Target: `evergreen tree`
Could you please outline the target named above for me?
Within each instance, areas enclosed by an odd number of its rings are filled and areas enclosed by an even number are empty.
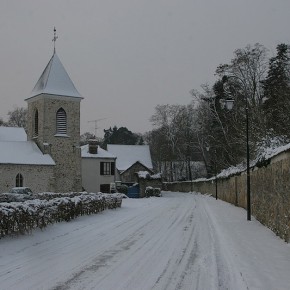
[[[125,127],[116,128],[118,127],[116,126],[112,127],[114,128],[105,129],[104,132],[104,141],[103,139],[102,147],[106,149],[108,143],[109,144],[114,144],[133,145],[143,145],[144,143],[142,136],[138,134],[132,132]]]
[[[290,113],[290,78],[290,49],[289,45],[283,44],[279,44],[276,49],[277,51],[277,55],[269,60],[269,68],[267,76],[263,83],[264,89],[264,104],[263,106],[266,118],[266,123],[268,131],[274,136],[283,136],[290,137]]]

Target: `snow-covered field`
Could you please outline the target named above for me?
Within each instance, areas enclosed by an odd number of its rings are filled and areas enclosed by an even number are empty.
[[[37,230],[31,235],[0,239],[0,289],[24,289],[93,289],[104,290],[175,289],[199,289],[204,290],[227,289],[233,290],[248,289],[275,290],[290,289],[290,246],[277,237],[269,230],[253,219],[250,223],[244,210],[210,197],[197,194],[164,192],[162,198],[134,199],[124,199],[121,208],[114,210],[108,210],[93,216],[80,217],[67,223],[56,224],[48,227],[43,231]]]

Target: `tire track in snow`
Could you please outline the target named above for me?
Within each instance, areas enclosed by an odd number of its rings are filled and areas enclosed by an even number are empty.
[[[128,254],[123,251],[119,251],[114,257],[114,263],[109,264],[110,271],[99,269],[98,274],[99,277],[89,278],[90,274],[87,272],[82,272],[82,277],[79,277],[65,289],[136,289],[136,285],[138,285],[137,289],[141,289],[138,280],[142,279],[146,281],[147,273],[151,273],[155,265],[161,261],[155,260],[160,254],[160,250],[170,257],[170,251],[175,251],[176,243],[176,238],[173,237],[177,229],[182,233],[184,225],[184,216],[188,216],[188,211],[184,200],[176,206],[176,200],[171,200],[165,207],[163,206],[158,209],[151,212],[150,211],[142,213],[142,218],[145,222],[143,226],[130,234],[136,238],[136,242],[128,248]],[[117,284],[110,279],[116,272],[116,279],[121,278]],[[126,271],[119,270],[125,262],[127,264],[123,267]],[[148,283],[149,285],[153,281],[149,276]],[[170,245],[169,249],[164,249],[164,245]],[[148,284],[145,289],[151,289]],[[124,240],[129,242],[129,237]],[[130,271],[130,276],[127,275]],[[174,243],[170,242],[171,239]],[[148,220],[149,213],[149,222]]]
[[[118,268],[124,262],[131,265],[130,277],[128,276],[122,275],[122,280],[118,285],[118,289],[135,289],[136,286],[131,286],[137,284],[131,277],[139,277],[140,273],[145,273],[148,271],[145,267],[149,264],[152,270],[152,264],[151,260],[158,255],[158,253],[164,246],[167,240],[172,236],[167,234],[172,232],[172,230],[177,227],[181,229],[183,224],[183,216],[179,215],[178,205],[172,203],[168,209],[168,207],[162,208],[154,214],[148,222],[131,234],[131,236],[139,237],[136,242],[127,250],[130,250],[130,256],[133,256],[132,261],[125,256],[123,251],[123,256],[124,260],[121,258],[115,267]],[[117,286],[107,288],[103,288],[103,282],[107,283],[104,281],[108,278],[106,274],[103,278],[98,280],[98,289],[112,289]],[[147,212],[144,216],[148,216]],[[138,262],[142,259],[142,263]],[[114,269],[110,270],[114,272]]]
[[[231,267],[231,261],[228,260],[228,256],[225,249],[221,246],[219,238],[213,224],[212,218],[208,213],[201,196],[194,195],[195,207],[185,224],[184,229],[190,235],[185,235],[183,241],[180,245],[181,251],[179,255],[170,259],[157,280],[153,289],[171,290],[184,289],[235,289],[238,284],[241,289],[247,289],[246,284],[237,277],[237,273]]]
[[[240,283],[240,273],[236,273],[226,253],[211,216],[202,197],[193,194],[177,193],[165,193],[163,198],[137,200],[128,202],[130,206],[126,207],[126,201],[120,210],[82,219],[48,228],[42,233],[38,233],[31,237],[23,238],[24,245],[19,248],[11,247],[10,252],[0,256],[5,256],[6,267],[0,265],[0,274],[1,284],[5,285],[5,289],[32,289],[75,290],[80,289],[125,290],[145,290],[152,289],[157,290],[212,289],[235,289],[234,283]]]
[[[209,232],[210,236],[212,253],[213,259],[213,264],[212,271],[214,271],[216,277],[215,289],[225,290],[224,289],[249,289],[240,272],[236,269],[232,260],[232,256],[227,252],[229,251],[223,244],[221,234],[216,227],[217,227],[216,222],[209,209],[208,208],[203,195],[199,199],[200,207],[203,211]]]

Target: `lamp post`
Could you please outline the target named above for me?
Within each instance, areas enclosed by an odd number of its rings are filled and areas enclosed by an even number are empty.
[[[217,201],[218,198],[218,191],[217,176],[217,156],[216,149],[214,149],[215,159],[214,165],[215,169],[215,195]],[[206,146],[206,149],[209,153],[210,147],[210,146]]]
[[[215,158],[215,183],[216,197],[216,201],[218,198],[218,191],[217,176],[217,156],[216,149],[214,150]]]
[[[248,100],[246,100],[246,134],[247,152],[247,220],[251,221],[251,199],[250,182],[250,166],[249,141],[249,127],[248,108]]]
[[[246,140],[247,168],[247,220],[251,221],[251,199],[250,180],[250,164],[249,137],[249,124],[248,109],[249,111],[248,100],[246,96]],[[229,110],[232,110],[233,106],[234,100],[230,99],[225,99],[227,100],[222,100],[223,105]]]

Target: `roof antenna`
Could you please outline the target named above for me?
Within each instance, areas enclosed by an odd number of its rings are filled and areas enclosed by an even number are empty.
[[[54,36],[52,40],[54,43],[54,55],[55,53],[55,44],[58,37],[57,35],[56,37],[56,29],[54,26]]]
[[[98,128],[97,124],[99,121],[107,119],[108,118],[103,118],[99,119],[90,121],[87,122],[94,122],[95,124],[95,138],[97,138],[97,130],[99,127]]]

